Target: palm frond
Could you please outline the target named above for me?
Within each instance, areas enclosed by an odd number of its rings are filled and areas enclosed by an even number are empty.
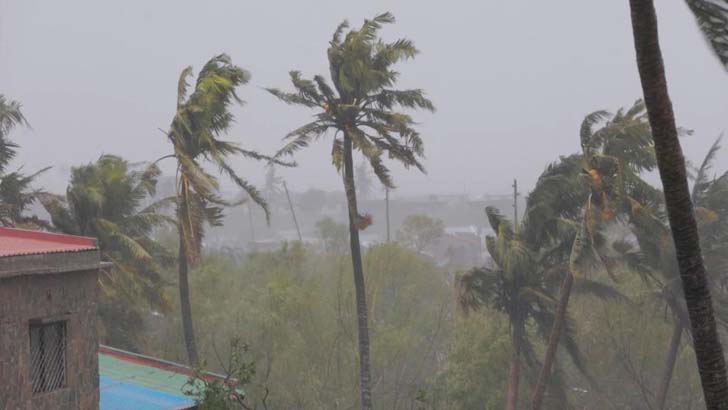
[[[710,184],[710,178],[709,174],[712,169],[717,154],[721,147],[722,135],[720,135],[711,146],[703,160],[700,166],[695,173],[695,178],[691,195],[692,203],[699,207],[700,201],[708,188]]]
[[[337,45],[341,43],[341,38],[344,31],[350,27],[348,22],[349,21],[345,20],[343,22],[338,25],[332,37],[331,44],[333,45]]]
[[[527,303],[534,304],[551,309],[556,309],[558,301],[541,290],[534,287],[525,287],[519,291],[519,298]]]
[[[193,69],[191,66],[187,66],[181,73],[178,81],[177,96],[177,105],[179,109],[184,102],[187,96],[187,92],[189,85],[188,79],[193,73]]]
[[[267,201],[265,199],[261,193],[256,187],[246,180],[237,175],[237,174],[225,161],[218,161],[218,165],[223,173],[227,175],[230,179],[246,193],[251,200],[255,203],[264,211],[267,223],[270,223],[270,213]]]
[[[17,126],[30,126],[21,109],[22,107],[20,103],[16,101],[7,99],[4,95],[0,94],[0,171],[1,173],[16,155],[18,146],[8,138],[10,132]]]
[[[725,0],[685,0],[688,6],[692,12],[704,37],[725,69],[728,70],[728,2]]]
[[[590,151],[593,143],[592,139],[593,135],[593,130],[594,126],[609,118],[611,114],[607,111],[603,110],[599,110],[591,113],[586,116],[582,122],[580,128],[580,137],[582,149],[586,151]]]
[[[596,297],[600,299],[609,300],[617,302],[629,302],[629,298],[620,292],[614,287],[606,284],[602,282],[589,279],[582,279],[575,284],[574,289],[575,293],[578,293]]]
[[[122,228],[114,222],[102,218],[95,221],[107,237],[115,241],[117,241],[119,246],[126,250],[128,255],[137,260],[148,262],[154,260],[147,250],[138,242],[135,239],[124,233]]]
[[[497,287],[499,272],[483,267],[481,268],[473,268],[466,272],[456,276],[456,281],[457,303],[463,314],[468,315],[471,311],[475,311],[491,303],[496,293],[496,285]]]

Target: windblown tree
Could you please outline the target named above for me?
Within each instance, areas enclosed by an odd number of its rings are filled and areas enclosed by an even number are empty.
[[[637,64],[650,124],[652,128],[658,169],[664,190],[665,202],[686,302],[698,367],[707,409],[728,409],[728,375],[722,348],[717,329],[708,276],[703,259],[698,232],[698,225],[690,195],[685,161],[680,144],[671,100],[668,93],[666,76],[659,41],[656,12],[652,0],[629,0]],[[728,19],[728,4],[723,0],[686,0],[695,16],[701,29],[724,67],[728,59],[728,31],[726,23]]]
[[[7,99],[4,95],[0,94],[0,224],[4,226],[27,227],[47,227],[47,223],[36,216],[26,215],[27,208],[37,201],[44,192],[42,190],[32,189],[32,184],[36,177],[50,168],[46,168],[29,175],[24,174],[19,170],[11,172],[6,172],[10,162],[16,157],[19,146],[10,139],[9,135],[16,126],[30,126],[21,110],[21,106],[19,102]]]
[[[639,101],[627,110],[622,109],[613,115],[605,111],[598,111],[588,115],[582,123],[580,135],[582,154],[564,158],[560,164],[550,167],[539,180],[537,187],[530,196],[526,213],[527,225],[549,232],[549,215],[557,208],[565,210],[564,217],[573,217],[576,209],[568,203],[580,204],[589,193],[594,197],[589,203],[596,212],[584,214],[588,219],[586,234],[593,244],[602,242],[597,234],[611,223],[623,224],[636,239],[638,244],[623,239],[615,241],[607,252],[618,255],[628,264],[629,269],[640,274],[649,287],[657,288],[655,295],[664,301],[674,323],[674,329],[668,350],[665,368],[656,391],[655,404],[663,409],[682,333],[688,327],[686,310],[680,288],[674,248],[669,239],[669,229],[665,219],[662,193],[643,180],[642,173],[653,171],[657,164],[650,129],[643,103]],[[704,203],[708,192],[712,192],[710,207],[699,206],[698,211],[701,233],[704,228],[713,231],[708,247],[714,249],[709,260],[722,275],[725,270],[722,250],[725,244],[716,234],[721,231],[719,221],[723,221],[722,208],[720,201],[722,178],[710,180],[709,171],[717,148],[716,144],[696,172],[696,180],[692,196],[696,203]],[[558,335],[558,326],[555,327],[540,379],[534,393],[533,408],[538,408],[548,374],[549,358],[553,356]],[[566,306],[571,278],[566,277],[562,289],[560,305]],[[718,275],[711,282],[720,284]],[[678,129],[682,135],[688,132]]]
[[[608,243],[603,232],[612,227],[635,222],[632,214],[633,204],[659,204],[659,192],[641,179],[641,173],[653,170],[656,165],[649,124],[646,117],[644,104],[638,100],[631,108],[618,110],[615,114],[604,111],[596,111],[586,116],[580,127],[581,154],[563,158],[560,163],[550,167],[540,178],[534,191],[529,197],[526,213],[526,226],[530,228],[529,237],[535,239],[536,243],[548,240],[553,237],[559,222],[579,216],[580,222],[570,253],[568,266],[564,267],[566,272],[560,292],[557,319],[548,345],[544,362],[532,399],[532,409],[540,409],[548,379],[557,348],[574,279],[582,275],[584,270],[594,268],[581,263],[595,260],[614,278],[612,271],[617,260],[623,261],[630,269],[639,271],[643,268],[642,261],[628,241],[621,239]],[[591,256],[584,260],[583,255]]]
[[[506,397],[506,410],[518,409],[518,396],[522,362],[525,358],[529,371],[538,370],[541,366],[536,357],[536,350],[527,330],[532,324],[541,338],[546,342],[555,323],[558,303],[554,296],[562,272],[568,262],[569,251],[580,226],[576,223],[563,219],[559,221],[553,236],[539,248],[524,235],[534,231],[526,226],[526,221],[517,233],[511,223],[493,208],[489,207],[486,212],[495,236],[486,238],[486,247],[494,262],[492,267],[474,268],[457,278],[458,302],[465,313],[487,307],[506,314],[510,323],[512,350]],[[565,320],[560,340],[577,368],[588,378],[578,347],[574,339],[574,330],[569,320]],[[620,298],[620,294],[605,284],[584,277],[579,283],[579,290],[596,296],[608,298]],[[549,387],[553,397],[565,397],[561,386],[551,382]],[[586,262],[591,255],[584,254],[579,256]],[[559,406],[567,406],[563,400]]]
[[[331,83],[318,74],[311,80],[304,79],[298,71],[292,71],[290,75],[294,91],[286,92],[276,89],[268,89],[272,94],[284,102],[317,110],[314,120],[289,133],[286,137],[290,142],[279,151],[277,156],[291,155],[328,133],[333,134],[332,163],[342,176],[348,205],[350,244],[355,286],[359,349],[361,410],[372,410],[371,376],[369,350],[368,313],[359,236],[359,231],[371,223],[371,217],[359,213],[355,182],[353,152],[358,151],[370,165],[383,186],[393,188],[393,182],[384,160],[385,156],[401,163],[407,168],[414,167],[424,172],[420,159],[423,155],[423,143],[411,116],[400,110],[405,109],[420,109],[434,111],[434,106],[421,89],[398,90],[394,88],[400,74],[392,68],[397,62],[415,57],[417,50],[411,40],[401,39],[387,44],[377,36],[382,25],[394,23],[395,19],[390,13],[384,13],[364,22],[360,28],[346,31],[350,26],[344,21],[335,31],[327,52]]]
[[[151,197],[155,194],[159,170],[155,165],[135,166],[116,156],[105,155],[93,163],[73,168],[71,172],[71,179],[65,196],[43,195],[42,202],[51,217],[54,229],[70,234],[94,237],[98,239],[103,260],[113,264],[111,268],[103,271],[99,279],[100,287],[105,297],[101,299],[100,310],[102,338],[105,342],[118,347],[137,350],[143,346],[143,330],[141,326],[143,314],[153,310],[164,312],[169,310],[169,302],[164,290],[165,284],[160,275],[161,266],[171,266],[174,260],[171,254],[153,238],[154,229],[169,223],[171,219],[164,212],[164,208],[172,204],[169,200],[151,202]]]
[[[222,135],[227,133],[233,122],[234,118],[230,110],[232,103],[243,103],[236,93],[236,88],[248,82],[251,75],[242,68],[235,66],[227,55],[223,54],[210,59],[199,73],[192,92],[188,95],[188,80],[193,74],[192,67],[183,69],[178,82],[177,109],[169,129],[166,134],[173,147],[173,153],[168,156],[177,161],[176,194],[176,216],[179,240],[178,271],[179,298],[185,343],[190,365],[197,366],[199,362],[193,327],[188,276],[190,267],[199,260],[206,226],[218,226],[222,223],[224,207],[234,205],[219,196],[219,180],[205,168],[204,161],[219,169],[220,174],[226,177],[243,190],[247,198],[261,207],[269,221],[269,214],[266,202],[257,188],[236,173],[228,161],[234,156],[255,160],[273,160],[254,151],[244,149],[235,143],[220,139]],[[289,164],[277,161],[281,166]]]

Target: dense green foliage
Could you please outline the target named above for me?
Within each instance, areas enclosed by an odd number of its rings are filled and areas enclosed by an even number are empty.
[[[256,374],[247,390],[259,401],[266,388],[270,391],[269,408],[317,408],[344,409],[357,401],[357,348],[351,267],[347,262],[348,255],[320,253],[295,241],[276,252],[249,254],[238,264],[221,254],[211,254],[205,258],[200,269],[191,275],[193,309],[206,320],[198,322],[201,356],[211,365],[217,364],[216,347],[239,335],[248,344],[250,357],[256,362]],[[429,390],[436,376],[444,369],[446,349],[454,317],[451,278],[428,259],[394,244],[375,246],[365,253],[363,261],[368,274],[367,287],[370,297],[372,346],[378,402],[390,408],[410,408],[422,390]],[[181,344],[174,345],[174,351],[169,351],[169,340],[180,340],[177,326],[169,325],[158,336],[157,353],[172,358],[184,357]]]

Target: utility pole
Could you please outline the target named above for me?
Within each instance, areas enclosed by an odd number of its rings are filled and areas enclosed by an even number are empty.
[[[389,199],[389,188],[385,186],[385,199],[386,221],[386,239],[388,243],[389,243],[391,239],[390,236],[390,220]]]
[[[518,190],[517,179],[514,179],[513,186],[512,184],[513,190],[513,198],[514,220],[514,230],[517,234],[518,232],[519,225],[518,222],[518,197],[519,195]]]
[[[284,181],[283,180],[283,185],[289,206],[295,226],[299,240],[300,241],[302,242],[302,237],[300,229],[297,220],[294,208],[288,191],[286,182]]]

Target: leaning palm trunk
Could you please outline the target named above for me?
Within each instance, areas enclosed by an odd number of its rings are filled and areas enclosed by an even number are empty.
[[[678,137],[672,105],[668,93],[658,34],[656,14],[652,0],[630,0],[632,23],[637,62],[646,106],[653,135],[658,166],[663,186],[668,217],[676,250],[679,269],[688,310],[699,372],[707,409],[728,409],[728,383],[722,347],[718,336],[706,271],[703,263],[696,220],[694,215],[687,181],[685,163]]]
[[[349,213],[350,245],[353,269],[356,301],[356,308],[358,323],[358,342],[360,369],[360,380],[361,410],[372,410],[371,385],[371,376],[369,350],[368,310],[359,236],[359,228],[357,222],[359,217],[354,182],[352,144],[351,139],[345,134],[344,139],[344,181]]]
[[[540,410],[542,405],[544,396],[548,381],[556,354],[557,349],[566,319],[567,308],[574,280],[572,272],[567,272],[560,290],[560,295],[553,327],[549,339],[547,349],[544,360],[532,398],[532,410]]]
[[[193,326],[191,308],[188,276],[189,264],[185,242],[182,234],[180,233],[179,243],[178,272],[178,281],[180,301],[181,316],[185,346],[187,351],[188,361],[190,366],[195,367],[199,365],[198,355]]]
[[[506,398],[506,410],[516,410],[517,406],[519,389],[522,345],[524,326],[523,321],[517,316],[512,323],[512,351]]]
[[[681,319],[676,318],[668,349],[666,362],[657,392],[656,397],[657,405],[657,409],[662,410],[666,407],[665,406],[667,395],[679,349],[684,328]]]

